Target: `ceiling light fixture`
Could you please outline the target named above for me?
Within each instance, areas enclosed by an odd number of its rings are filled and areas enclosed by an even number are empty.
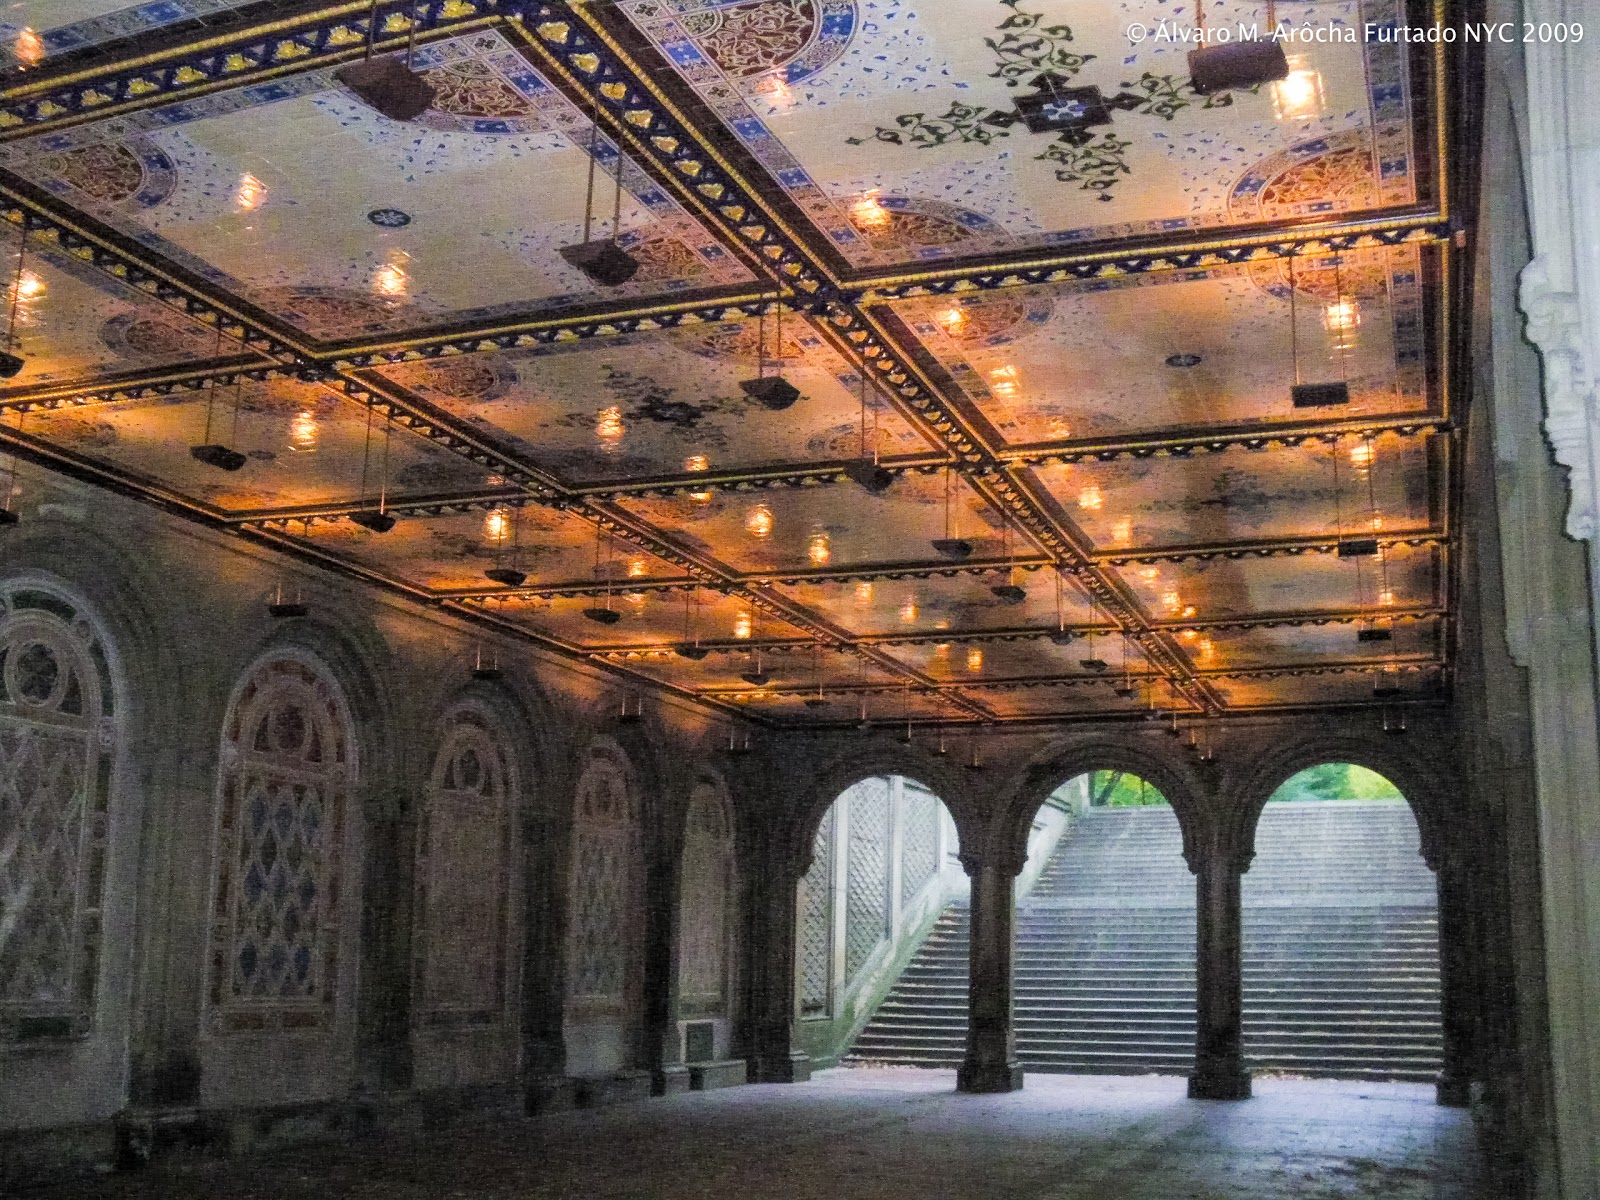
[[[931,542],[932,548],[943,557],[953,561],[963,561],[971,557],[975,547],[971,541],[956,536],[953,515],[953,468],[947,464],[944,471],[944,536]]]
[[[1054,645],[1064,646],[1069,644],[1077,638],[1075,632],[1067,628],[1065,617],[1065,581],[1061,568],[1057,566],[1055,576],[1055,599],[1057,623],[1057,629],[1048,636]]]
[[[1272,83],[1271,91],[1276,117],[1281,121],[1313,119],[1321,114],[1325,104],[1323,77],[1319,71],[1309,66],[1305,55],[1287,56],[1288,72],[1284,79]]]
[[[879,464],[879,430],[876,407],[873,408],[873,420],[872,449],[869,457],[868,450],[867,415],[869,382],[865,363],[860,371],[860,458],[843,466],[843,474],[872,495],[882,495],[895,481],[895,475]]]
[[[708,650],[700,644],[698,634],[698,593],[696,588],[692,586],[685,591],[684,634],[682,643],[676,648],[676,655],[690,661],[701,661],[707,656]]]
[[[1108,668],[1108,664],[1095,653],[1098,620],[1097,601],[1092,591],[1089,595],[1090,617],[1089,628],[1085,635],[1086,647],[1086,657],[1079,661],[1083,669],[1097,673],[1104,673]]]
[[[1192,87],[1197,94],[1208,96],[1224,91],[1243,90],[1286,79],[1289,74],[1289,64],[1283,48],[1275,38],[1264,40],[1251,38],[1206,45],[1203,0],[1196,0],[1196,25],[1200,47],[1189,52],[1188,59]],[[1269,30],[1277,30],[1275,2],[1268,0],[1266,25]]]
[[[685,471],[693,473],[705,472],[709,470],[709,460],[705,455],[697,454],[688,457],[685,461],[684,466]],[[713,493],[708,490],[705,491],[692,491],[688,493],[690,499],[697,503],[707,503],[713,499]]]
[[[268,605],[268,614],[276,619],[283,619],[303,617],[308,614],[308,606],[303,600],[297,585],[293,600],[285,600],[281,580],[275,585],[274,598]]]
[[[639,270],[640,262],[619,244],[621,207],[625,158],[620,137],[614,143],[616,163],[611,235],[605,238],[593,239],[595,181],[600,149],[599,102],[597,96],[592,105],[582,243],[558,250],[562,258],[594,282],[605,287],[617,287],[630,281]]]
[[[807,697],[803,702],[806,707],[813,709],[819,709],[828,706],[829,702],[823,694],[822,644],[819,640],[813,646],[813,668],[816,684],[816,691],[815,695]]]
[[[767,305],[763,303],[759,306],[757,323],[758,343],[757,349],[758,369],[757,378],[740,381],[739,387],[749,397],[770,411],[782,411],[792,406],[800,397],[799,390],[781,376],[785,360],[782,323],[784,304],[781,293],[776,294],[772,306],[775,311],[775,344],[773,358],[777,367],[777,374],[766,376],[765,370],[767,362],[765,334]]]
[[[612,581],[615,573],[614,554],[614,532],[597,523],[595,530],[595,558],[593,575],[604,579],[604,606],[589,606],[581,610],[583,616],[592,622],[608,626],[621,622],[622,614],[612,608]],[[605,541],[605,555],[602,563],[601,550],[602,536]]]
[[[1025,602],[1028,594],[1018,581],[1023,577],[1021,568],[1014,566],[1004,570],[1005,582],[992,585],[989,590],[996,598],[1009,605],[1019,605]],[[1009,563],[1011,557],[1009,542],[1010,520],[1009,514],[1002,512],[1002,558]]]
[[[501,678],[502,672],[498,666],[497,655],[493,654],[486,655],[481,643],[475,647],[475,662],[471,673],[474,680],[491,681]]]
[[[373,0],[369,11],[366,53],[362,60],[337,69],[334,77],[371,108],[395,121],[410,121],[428,109],[436,97],[435,89],[418,73],[412,70],[416,31],[421,19],[414,8],[408,16],[409,26],[408,39],[403,61],[399,56],[373,57],[377,30],[377,0]]]
[[[377,534],[388,533],[396,523],[396,517],[386,512],[386,493],[390,451],[390,437],[392,430],[392,411],[386,417],[380,475],[380,485],[377,511],[364,510],[349,514],[348,520]],[[369,404],[367,411],[367,424],[363,458],[360,494],[363,501],[366,497],[372,433],[372,408]]]
[[[1335,346],[1340,356],[1341,372],[1346,378],[1337,382],[1302,383],[1298,354],[1298,333],[1296,265],[1296,255],[1289,257],[1288,276],[1290,295],[1291,351],[1294,378],[1291,390],[1291,405],[1296,408],[1332,407],[1347,404],[1350,398],[1345,359],[1346,346],[1343,341],[1335,340]],[[1336,302],[1342,301],[1342,280],[1339,256],[1334,256]]]
[[[0,354],[0,378],[7,379],[13,378],[20,373],[25,361],[15,353],[18,343],[16,335],[19,307],[23,292],[25,258],[28,228],[26,213],[20,219],[20,233],[16,272],[10,292],[9,314],[5,344]]]
[[[520,502],[510,508],[509,521],[509,539],[503,537],[495,542],[493,550],[493,565],[485,571],[486,577],[492,581],[510,588],[520,588],[526,581],[527,575],[517,567],[520,551],[520,514],[522,506]],[[502,564],[501,557],[506,539],[510,542],[508,563]]]

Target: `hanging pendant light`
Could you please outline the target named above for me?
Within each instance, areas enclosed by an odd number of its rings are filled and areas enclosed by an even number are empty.
[[[1028,595],[1019,582],[1022,576],[1020,568],[1012,567],[1005,571],[1005,582],[992,585],[989,589],[992,595],[1009,605],[1019,605],[1025,602]],[[1002,511],[1002,558],[1009,561],[1011,556],[1009,541],[1010,520],[1009,515]]]
[[[494,565],[485,571],[485,576],[493,582],[512,588],[522,587],[528,576],[517,567],[520,550],[520,516],[522,507],[520,503],[510,507],[510,534],[509,563],[502,564],[500,556],[505,538],[497,542],[494,552]]]
[[[971,557],[974,547],[972,541],[955,536],[953,516],[953,468],[947,465],[944,474],[944,536],[939,539],[934,539],[931,544],[934,550],[943,557],[953,561],[963,561]]]
[[[480,643],[475,650],[475,660],[471,674],[474,679],[482,681],[491,681],[501,678],[502,673],[498,665],[497,656],[493,653],[486,655]]]
[[[595,539],[596,574],[603,574],[605,581],[604,606],[588,606],[581,610],[584,617],[592,622],[607,626],[615,625],[621,621],[623,615],[612,607],[612,534],[605,530],[606,544],[606,553],[603,568],[600,555],[601,527],[597,525]]]
[[[407,46],[403,60],[395,55],[373,58],[377,28],[377,0],[373,0],[368,17],[369,28],[365,57],[361,60],[337,69],[334,77],[370,107],[392,120],[409,122],[432,106],[437,92],[412,66],[416,32],[420,19],[414,8],[411,12]]]
[[[275,585],[274,598],[268,605],[268,614],[274,618],[281,619],[304,617],[308,614],[308,607],[304,602],[297,586],[293,599],[286,599],[281,581]]]
[[[594,282],[604,287],[617,287],[630,281],[639,270],[641,262],[619,244],[621,203],[625,158],[620,137],[615,144],[617,159],[611,234],[607,238],[593,239],[593,206],[599,144],[598,97],[593,103],[585,202],[583,240],[580,244],[564,247],[558,251],[562,258]]]
[[[844,475],[872,495],[882,495],[895,481],[895,475],[879,464],[878,431],[876,414],[874,410],[873,441],[872,453],[868,455],[867,428],[867,411],[868,379],[865,365],[862,365],[860,377],[860,457],[842,467]]]
[[[1065,582],[1059,565],[1055,575],[1055,594],[1057,627],[1049,636],[1049,641],[1058,646],[1065,646],[1076,640],[1076,633],[1068,629],[1065,620],[1064,593]]]
[[[777,374],[767,376],[765,370],[767,360],[765,352],[766,303],[762,303],[758,312],[757,377],[739,382],[739,386],[746,395],[771,411],[783,411],[792,406],[800,397],[800,391],[781,375],[784,358],[782,334],[783,301],[780,293],[775,296],[773,306],[775,311],[776,343],[774,356],[779,370]]]
[[[820,641],[815,644],[813,654],[813,665],[816,682],[816,691],[815,695],[807,697],[803,702],[807,708],[818,709],[829,706],[829,702],[823,694],[822,645]]]
[[[1200,47],[1189,52],[1187,57],[1193,91],[1202,96],[1209,96],[1223,91],[1244,90],[1287,79],[1290,65],[1278,39],[1269,35],[1268,39],[1242,38],[1206,45],[1203,0],[1196,0],[1196,25]],[[1276,31],[1275,4],[1269,0],[1267,7],[1267,29]]]
[[[1086,648],[1086,657],[1080,660],[1080,666],[1085,670],[1099,674],[1109,670],[1109,664],[1095,653],[1095,642],[1099,632],[1095,628],[1098,622],[1097,603],[1092,592],[1089,597],[1090,611],[1090,630],[1085,634]]]
[[[911,693],[911,685],[907,683],[904,693],[903,705],[904,729],[903,734],[897,739],[901,745],[909,746],[913,744],[912,724],[910,703]]]
[[[396,523],[396,518],[386,511],[386,492],[392,418],[392,414],[386,416],[382,457],[378,506],[376,510],[363,510],[347,515],[350,522],[379,534],[390,532]],[[372,432],[372,407],[367,408],[367,424],[360,493],[364,501],[366,496]]]
[[[1121,655],[1122,674],[1120,683],[1114,688],[1114,694],[1120,698],[1132,698],[1138,694],[1131,676],[1129,662],[1129,636],[1125,631],[1122,636]]]
[[[1291,352],[1294,375],[1294,381],[1291,390],[1291,403],[1294,408],[1315,408],[1346,405],[1350,398],[1347,379],[1335,382],[1302,383],[1298,355],[1297,289],[1295,267],[1296,257],[1290,256],[1289,263],[1291,338]],[[1342,293],[1339,259],[1335,257],[1335,274],[1336,292]],[[1343,341],[1338,344],[1342,374],[1347,375]]]
[[[195,460],[223,471],[234,472],[242,468],[248,460],[246,455],[231,447],[211,440],[217,380],[212,380],[206,391],[205,423],[201,444],[191,446],[190,453]],[[243,377],[240,373],[234,380],[234,440],[237,440],[240,399]],[[222,317],[218,314],[214,357],[220,357],[223,334]]]
[[[684,639],[674,650],[678,657],[691,661],[701,661],[707,657],[709,651],[700,644],[698,636],[698,602],[697,589],[690,587],[685,594]]]

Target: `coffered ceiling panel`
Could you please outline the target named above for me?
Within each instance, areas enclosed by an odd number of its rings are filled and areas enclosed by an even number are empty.
[[[375,508],[386,473],[388,494],[395,497],[484,488],[490,477],[486,469],[383,420],[320,386],[280,380],[262,384],[249,381],[161,398],[52,409],[26,415],[26,430],[82,456],[108,464],[231,512],[370,500]],[[246,455],[246,464],[237,471],[222,471],[194,459],[191,446],[222,443]]]
[[[794,318],[784,323],[780,358],[776,318],[694,326],[674,331],[618,336],[534,351],[513,351],[403,364],[383,369],[382,376],[437,404],[512,451],[568,480],[592,482],[699,471],[751,469],[805,461],[855,458],[861,454],[860,375],[808,323]],[[878,394],[869,394],[868,442],[885,455],[925,454],[933,447]],[[802,393],[792,408],[782,412],[767,411],[740,391],[739,383],[759,373],[781,374]]]
[[[1279,261],[1048,285],[964,296],[912,298],[883,307],[917,337],[977,414],[1010,446],[1288,421],[1326,415],[1293,408],[1289,393],[1296,382],[1349,382],[1350,402],[1338,411],[1343,419],[1428,410],[1425,364],[1428,331],[1423,312],[1422,252],[1415,246],[1295,260],[1291,292],[1289,264]]]
[[[935,557],[930,542],[945,537],[944,482],[940,476],[905,475],[882,496],[871,495],[848,483],[770,493],[716,493],[706,502],[687,495],[661,499],[621,498],[619,506],[667,530],[681,546],[716,556],[743,572],[797,572],[824,565],[837,569],[868,564],[919,562]],[[1003,541],[999,520],[962,482],[955,506],[960,516],[959,536],[972,536],[978,554]],[[1008,547],[1017,549],[1017,536],[1007,534]],[[988,529],[986,537],[967,531]]]
[[[785,594],[825,616],[832,623],[855,634],[892,638],[944,631],[1032,628],[1053,629],[1059,627],[1054,572],[1044,570],[935,576],[925,579],[898,579],[808,583],[782,588]],[[1087,602],[1076,588],[1063,589],[1060,616],[1067,625],[1081,624],[1091,619]],[[1019,586],[1026,594],[1022,601],[994,594],[993,587]]]
[[[1333,214],[1412,202],[1417,193],[1407,69],[1400,46],[1355,38],[1297,49],[1289,82],[1205,100],[1188,88],[1187,40],[1153,38],[1132,46],[1126,30],[1139,18],[1189,28],[1193,13],[1161,5],[1071,5],[1045,0],[919,4],[898,0],[865,5],[849,0],[620,0],[616,7],[785,192],[841,257],[857,268],[907,265],[983,253],[1257,223],[1275,217]],[[1277,15],[1291,26],[1361,28],[1364,22],[1393,23],[1402,10],[1397,0],[1284,4]],[[1227,0],[1205,6],[1213,26],[1264,23],[1265,5]]]
[[[1260,558],[1218,559],[1121,567],[1117,572],[1151,614],[1164,621],[1205,620],[1259,613],[1318,612],[1431,606],[1436,603],[1439,583],[1435,549],[1395,547],[1374,558],[1340,558],[1330,552]]]
[[[1360,38],[1363,26],[1426,20],[1422,0],[1280,0],[1282,22],[1334,35],[1290,44],[1287,81],[1203,98],[1188,81],[1190,8],[1149,0],[1100,7],[1053,0],[652,0],[268,5],[217,0],[13,0],[0,17],[0,282],[16,297],[18,370],[0,390],[0,460],[101,481],[408,594],[619,675],[631,693],[662,684],[724,713],[798,727],[1091,719],[1423,700],[1448,688],[1456,404],[1463,313],[1452,311],[1459,215],[1442,205],[1464,132],[1432,100],[1457,51]],[[379,54],[411,59],[435,97],[414,121],[386,118],[335,77],[376,30]],[[596,284],[558,253],[581,240],[593,167],[592,237],[608,237],[619,174],[618,242],[639,268],[621,287]],[[779,371],[802,395],[782,412],[751,402],[740,382]],[[1293,408],[1295,382],[1348,383],[1348,404]],[[1265,22],[1257,0],[1212,0],[1210,26]],[[870,453],[895,477],[878,496],[841,474]],[[3,500],[25,525],[39,491],[9,467]],[[226,444],[247,456],[235,472],[193,458],[198,443]],[[396,523],[382,533],[354,520],[381,501]],[[953,756],[982,746],[964,732],[947,735]]]
[[[583,241],[591,121],[543,78],[499,33],[486,32],[436,43],[417,52],[417,66],[437,89],[436,105],[415,123],[395,122],[368,109],[323,70],[185,101],[0,147],[0,162],[162,256],[235,293],[312,339],[330,340],[393,332],[428,324],[526,314],[595,299],[597,287],[558,256],[558,248]],[[621,239],[645,264],[633,280],[605,296],[644,296],[749,280],[751,275],[668,195],[636,169],[625,176]],[[602,140],[594,153],[606,173],[599,189],[608,233],[616,150]]]
[[[1374,531],[1390,534],[1429,529],[1432,487],[1425,441],[1391,436],[1371,440],[1347,438],[1335,446],[1317,442],[1256,452],[1239,450],[1185,457],[1159,457],[1043,467],[1037,476],[1069,516],[1099,548],[1155,547],[1293,537],[1369,536]]]
[[[6,384],[4,393],[41,384],[94,379],[99,372],[110,374],[189,363],[212,357],[231,357],[240,353],[237,342],[225,341],[219,349],[215,332],[112,275],[90,266],[37,236],[31,236],[20,275],[11,278],[5,288],[5,303],[16,295],[16,339],[24,360],[21,372]],[[7,249],[15,262],[17,242],[13,231]]]

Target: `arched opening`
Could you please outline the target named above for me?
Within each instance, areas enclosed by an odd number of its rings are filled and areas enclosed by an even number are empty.
[[[1242,883],[1244,1042],[1247,1064],[1256,1072],[1298,1076],[1433,1082],[1440,1070],[1442,1053],[1436,883],[1421,855],[1418,825],[1407,800],[1388,778],[1359,764],[1332,762],[1313,765],[1284,780],[1264,805],[1254,830],[1255,855]]]
[[[956,826],[942,800],[916,780],[892,774],[864,779],[841,791],[822,818],[815,835],[812,864],[801,881],[797,905],[796,997],[800,1045],[817,1065],[893,1062],[899,1065],[951,1067],[959,1064],[965,1047],[967,998],[965,875],[959,864]]]
[[[1192,1067],[1195,1023],[1195,885],[1183,856],[1183,836],[1175,810],[1160,789],[1136,773],[1109,767],[1077,775],[1056,789],[1036,811],[1029,834],[1027,860],[1017,880],[1013,996],[1017,1059],[1028,1072],[1185,1075]]]

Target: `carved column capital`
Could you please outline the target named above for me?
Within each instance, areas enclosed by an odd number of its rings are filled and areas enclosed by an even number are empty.
[[[1011,878],[1018,877],[1026,864],[1026,857],[1010,854],[992,855],[971,851],[962,851],[957,857],[968,877],[976,877],[986,866]]]

